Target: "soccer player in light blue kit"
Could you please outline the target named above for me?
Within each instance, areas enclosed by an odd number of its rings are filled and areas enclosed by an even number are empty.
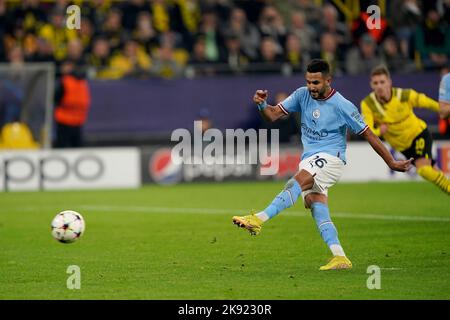
[[[439,92],[439,98],[440,116],[443,120],[449,118],[450,114],[450,67],[447,67],[442,70],[442,78],[440,83]]]
[[[346,134],[348,129],[364,137],[392,170],[403,172],[410,168],[412,160],[396,161],[378,138],[365,123],[354,104],[346,99],[331,86],[330,66],[325,60],[313,59],[307,67],[306,80],[307,86],[299,88],[281,103],[275,106],[268,105],[266,101],[268,94],[266,90],[257,90],[253,98],[263,117],[269,121],[275,121],[281,117],[292,112],[300,112],[302,141],[304,150],[301,160],[298,173],[288,181],[284,188],[276,197],[268,207],[259,213],[245,216],[233,216],[233,223],[248,230],[252,235],[257,235],[260,231],[263,223],[274,217],[281,211],[294,205],[298,198],[302,196],[305,207],[311,209],[312,214],[322,238],[331,250],[333,257],[326,265],[322,266],[319,270],[348,269],[352,267],[351,261],[347,258],[338,238],[338,233],[330,217],[328,206],[327,190],[339,180],[346,162]]]

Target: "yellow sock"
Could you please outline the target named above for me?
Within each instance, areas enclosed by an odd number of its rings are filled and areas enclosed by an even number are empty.
[[[429,164],[428,166],[424,166],[418,169],[417,173],[426,180],[431,182],[438,186],[441,189],[448,194],[450,194],[450,180],[445,176],[443,172],[435,169],[431,166]]]

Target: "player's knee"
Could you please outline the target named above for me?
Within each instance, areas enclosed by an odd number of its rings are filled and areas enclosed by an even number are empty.
[[[419,169],[425,166],[431,166],[432,162],[432,160],[428,158],[417,158],[419,159],[415,159],[414,164],[415,165],[417,169]]]
[[[305,208],[309,209],[313,209],[311,210],[316,211],[318,210],[314,210],[314,206],[315,205],[322,207],[323,206],[327,207],[327,196],[323,194],[312,192],[314,193],[309,193],[309,194],[305,196]]]
[[[301,170],[301,171],[297,173],[294,177],[294,179],[298,182],[301,187],[302,191],[308,190],[312,188],[314,183],[314,179],[313,177],[310,173],[305,170]]]
[[[285,185],[284,189],[286,189],[284,190],[290,189],[294,186],[295,182],[295,180],[291,178],[292,179],[289,179]]]
[[[310,209],[312,204],[312,201],[310,195],[306,195],[308,196],[305,196],[304,201],[304,205],[306,209]]]
[[[279,194],[279,197],[283,198],[284,202],[287,207],[291,207],[297,200],[301,193],[301,188],[297,182],[294,179],[290,178],[292,179],[288,180],[283,190],[284,191]]]

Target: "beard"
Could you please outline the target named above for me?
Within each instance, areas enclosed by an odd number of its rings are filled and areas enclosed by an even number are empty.
[[[315,99],[321,99],[325,98],[325,96],[326,88],[325,88],[321,90],[309,90],[309,92],[312,98]]]

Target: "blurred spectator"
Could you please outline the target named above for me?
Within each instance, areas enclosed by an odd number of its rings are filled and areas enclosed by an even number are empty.
[[[269,37],[264,37],[261,42],[260,49],[260,55],[257,61],[257,62],[262,63],[270,64],[279,63],[284,61],[282,56],[279,52],[276,41],[273,38]]]
[[[411,56],[411,43],[414,32],[416,28],[420,23],[421,19],[421,11],[417,0],[391,0],[389,10],[390,8],[390,22],[393,28],[397,38],[399,39],[401,52],[404,56]]]
[[[22,47],[20,45],[16,45],[9,49],[7,56],[7,61],[13,65],[20,65],[24,63],[24,55]]]
[[[51,43],[47,39],[43,38],[38,38],[37,41],[37,49],[33,57],[31,57],[30,61],[35,62],[55,62],[54,55],[54,49]]]
[[[345,24],[339,19],[346,13],[333,1],[322,1],[320,7],[315,0],[258,1],[238,0],[142,0],[118,1],[104,0],[78,1],[60,0],[49,2],[35,0],[13,1],[0,0],[0,61],[7,61],[6,52],[16,45],[21,47],[25,61],[54,61],[58,63],[65,60],[70,40],[77,38],[81,40],[84,56],[96,61],[92,68],[112,71],[110,63],[114,62],[116,70],[108,75],[97,73],[96,77],[117,78],[124,76],[148,76],[150,63],[139,72],[125,72],[124,53],[125,42],[132,37],[138,44],[139,61],[157,59],[162,48],[178,66],[187,67],[185,75],[198,68],[201,74],[216,74],[229,71],[230,66],[237,72],[260,68],[270,72],[289,74],[282,65],[288,63],[296,70],[301,70],[301,60],[310,56],[326,56],[337,73],[348,71],[342,66],[346,61],[342,57],[356,56],[359,60],[364,59],[364,51],[370,59],[371,52],[381,51],[382,57],[394,72],[411,72],[417,69],[418,63],[412,68],[411,60],[421,58],[425,69],[437,68],[448,60],[448,33],[450,0],[421,1],[417,0],[392,0],[388,2],[386,17],[382,17],[381,30],[367,30],[366,22],[369,17],[364,9],[375,1],[365,0],[360,2],[361,13],[351,25]],[[72,3],[80,5],[82,11],[81,30],[69,30],[65,25],[66,7]],[[95,58],[103,45],[95,53],[93,40],[100,36],[108,41],[107,57]],[[375,48],[360,38],[369,33],[376,42]],[[415,28],[421,24],[422,15],[426,18],[419,30]],[[361,68],[351,65],[348,72]],[[248,68],[243,68],[246,60],[251,61]],[[272,38],[272,44],[265,40],[266,36]],[[202,71],[199,64],[208,66]],[[271,50],[275,43],[275,55]],[[262,62],[258,67],[253,62]],[[190,60],[194,65],[186,65]]]
[[[287,29],[284,24],[284,23],[280,14],[275,7],[271,6],[266,6],[263,10],[260,17],[258,25],[259,31],[263,37],[269,37],[273,39],[275,47],[277,54],[282,54],[282,47],[285,42],[287,33]]]
[[[94,36],[95,31],[94,27],[89,19],[81,17],[80,29],[76,31],[78,31],[78,35],[77,36],[81,41],[82,46],[85,52],[86,51],[87,52],[91,50],[91,41]]]
[[[50,16],[50,23],[43,25],[39,32],[39,36],[45,39],[50,42],[53,47],[55,59],[58,61],[60,61],[64,59],[67,53],[67,41],[77,38],[77,31],[66,28],[65,21],[65,11],[57,10],[53,10]]]
[[[289,34],[287,37],[285,47],[285,61],[287,61],[291,67],[293,72],[302,72],[306,70],[306,65],[310,59],[309,54],[303,50],[300,40],[295,34]]]
[[[98,37],[94,39],[92,47],[92,51],[87,57],[87,62],[89,66],[92,71],[92,77],[100,79],[105,79],[116,78],[118,77],[112,69],[110,62],[110,48],[109,43],[104,37]]]
[[[6,16],[7,9],[6,6],[6,0],[0,0],[0,25],[2,26],[6,26],[7,19]],[[4,37],[5,32],[5,28],[0,28],[0,61],[4,61],[5,59]]]
[[[318,57],[327,61],[330,65],[331,70],[332,74],[337,75],[341,75],[344,71],[343,60],[345,60],[338,49],[338,45],[337,40],[334,34],[330,33],[323,33],[320,39],[320,43],[321,47]]]
[[[26,60],[31,60],[31,57],[36,53],[37,47],[37,40],[36,36],[35,31],[31,29],[29,30],[25,29],[24,24],[22,20],[18,20],[16,21],[12,21],[10,25],[10,30],[4,35],[2,43],[5,47],[6,51],[13,47],[17,45],[21,46],[25,59]]]
[[[152,75],[168,79],[180,77],[183,73],[183,66],[175,59],[174,54],[173,48],[170,44],[165,44],[159,48],[153,57],[152,62],[152,66],[150,71]]]
[[[309,52],[318,51],[319,47],[317,43],[317,33],[314,28],[307,24],[305,14],[301,11],[294,11],[291,15],[290,19],[290,23],[289,33],[293,34],[299,38],[303,50]]]
[[[32,31],[39,30],[47,20],[47,16],[45,12],[41,9],[39,0],[24,0],[19,2],[19,6],[14,9],[9,15],[10,23],[17,25],[21,25],[24,31]]]
[[[127,35],[122,28],[121,24],[122,16],[121,12],[117,9],[112,9],[108,14],[100,32],[101,35],[108,39],[110,48],[112,53],[114,53],[119,50],[122,45],[124,40]]]
[[[159,35],[158,40],[158,46],[160,47],[165,46],[169,46],[173,48],[173,57],[180,65],[185,66],[189,59],[189,52],[185,49],[183,37],[180,34],[173,31],[169,31],[163,33]],[[150,50],[153,52],[155,49]]]
[[[94,26],[102,26],[105,22],[108,14],[112,7],[112,1],[108,0],[92,0],[88,1],[83,1],[81,8],[82,17],[88,18]]]
[[[133,38],[148,52],[150,52],[158,46],[158,36],[156,31],[153,27],[152,22],[152,18],[149,12],[140,12],[137,17],[136,26],[132,33]]]
[[[153,20],[154,26],[157,32],[166,32],[170,30],[170,17],[169,10],[165,1],[163,0],[150,0],[151,13],[152,13]]]
[[[357,74],[370,74],[371,70],[376,66],[381,64],[381,59],[377,51],[377,46],[376,42],[373,37],[369,34],[364,34],[360,39],[358,47],[353,47],[347,55],[346,60],[346,67],[347,73],[354,75]]]
[[[53,10],[59,12],[65,12],[67,8],[71,3],[73,1],[67,0],[54,0],[54,3]]]
[[[315,0],[287,0],[292,2],[292,8],[293,10],[297,10],[303,12],[305,15],[307,24],[310,25],[316,29],[320,28],[319,27],[319,23],[321,20],[321,14],[320,7],[313,1]]]
[[[450,27],[441,22],[441,18],[436,10],[430,10],[427,14],[426,18],[422,25],[416,29],[416,49],[420,56],[422,65],[426,69],[437,69],[442,67],[449,61],[450,55]]]
[[[412,60],[407,57],[403,56],[400,50],[399,45],[394,36],[388,36],[382,44],[382,49],[381,56],[382,54],[382,59],[384,63],[392,73],[403,73],[412,72],[415,70],[415,66]]]
[[[194,45],[193,50],[190,61],[188,62],[191,64],[202,64],[210,62],[210,61],[207,57],[206,53],[206,49],[204,36],[199,36],[195,42]]]
[[[230,18],[224,29],[231,33],[235,34],[238,38],[243,52],[251,59],[256,59],[258,54],[258,50],[260,39],[260,35],[256,27],[248,22],[245,11],[240,8],[236,7],[231,10]]]
[[[150,7],[146,0],[131,0],[124,3],[122,10],[121,10],[123,14],[122,19],[122,24],[125,29],[130,31],[136,28],[136,24],[139,15],[143,12],[150,13]]]
[[[75,148],[83,146],[83,127],[87,119],[88,111],[90,104],[90,92],[88,83],[83,72],[78,72],[75,63],[71,61],[64,61],[61,66],[61,77],[57,84],[55,92],[56,107],[54,115],[56,126],[56,139],[54,145],[57,148]]]
[[[183,39],[181,35],[173,31],[169,30],[158,35],[158,41],[160,45],[163,44],[167,43],[171,45],[175,48],[184,48],[184,44]]]
[[[235,33],[231,33],[226,36],[225,44],[226,46],[226,51],[224,61],[229,67],[233,72],[238,73],[244,71],[248,64],[250,59],[246,55],[243,51],[241,47],[241,43],[239,38]]]
[[[111,67],[116,74],[117,78],[126,77],[148,78],[151,65],[151,58],[139,44],[135,40],[131,39],[126,41],[123,49],[120,53],[115,55],[111,60]]]
[[[202,17],[202,21],[199,29],[201,34],[204,35],[205,45],[205,50],[206,56],[209,61],[219,62],[223,54],[224,46],[224,41],[223,36],[219,30],[218,26],[217,15],[213,12],[205,12]]]
[[[208,58],[206,54],[206,47],[205,40],[204,36],[198,36],[194,44],[193,51],[190,58],[189,63],[190,67],[186,70],[188,75],[186,76],[191,77],[195,75],[200,75],[209,76],[215,74],[214,64]]]
[[[199,5],[199,1],[195,0],[175,0],[172,8],[170,11],[170,20],[171,29],[176,32],[182,35],[185,44],[187,49],[191,50],[193,45],[194,40],[194,36],[198,31],[201,18],[201,10]]]
[[[67,51],[66,60],[72,61],[75,65],[77,67],[85,67],[86,64],[83,53],[83,47],[82,43],[80,39],[73,39],[68,41],[67,46]]]
[[[233,2],[235,6],[240,8],[245,11],[248,21],[253,25],[257,25],[259,19],[262,11],[265,6],[267,1],[255,1],[241,0],[238,0],[234,1],[230,1],[228,2]],[[226,2],[227,0],[223,1],[221,2]],[[213,1],[215,0],[211,0],[209,1]]]
[[[441,17],[442,17],[442,21],[448,26],[450,25],[450,0],[443,0],[438,2],[440,3],[437,5],[437,9]]]
[[[322,34],[326,32],[332,34],[336,41],[339,50],[346,50],[351,43],[351,38],[349,30],[345,24],[338,21],[338,12],[336,8],[331,4],[323,5],[322,12],[322,17],[320,26],[320,30],[319,34]]]

